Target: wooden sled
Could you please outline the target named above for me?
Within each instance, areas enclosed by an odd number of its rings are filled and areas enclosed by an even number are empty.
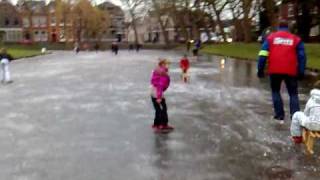
[[[313,151],[314,143],[315,139],[320,139],[320,131],[312,131],[305,128],[303,128],[303,142],[306,146],[306,151],[307,153],[312,155],[313,153],[314,155],[314,149]]]

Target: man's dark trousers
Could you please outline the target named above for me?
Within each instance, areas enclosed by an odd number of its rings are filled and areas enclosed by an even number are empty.
[[[271,74],[270,77],[270,83],[272,91],[272,98],[274,107],[274,111],[275,115],[274,118],[279,120],[283,120],[285,116],[285,112],[284,111],[282,98],[280,93],[281,87],[281,83],[284,81],[286,85],[290,99],[290,118],[296,112],[300,110],[299,104],[298,91],[298,81],[297,77],[287,75],[279,74]]]

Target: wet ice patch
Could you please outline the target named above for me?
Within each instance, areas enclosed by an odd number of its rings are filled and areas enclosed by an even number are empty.
[[[91,60],[95,60],[99,58],[100,57],[101,57],[99,54],[95,53],[89,53],[87,54],[82,54],[81,56],[77,56],[77,59],[82,59]]]
[[[110,108],[111,112],[112,110],[116,110],[118,112],[123,111],[127,111],[129,108],[131,104],[132,103],[126,102],[115,102],[115,106],[112,108]]]
[[[79,107],[81,109],[88,110],[90,110],[88,111],[93,110],[101,106],[101,104],[99,103],[87,103],[85,104],[80,104]]]
[[[265,100],[264,97],[264,96],[261,92],[261,90],[254,88],[237,88],[235,87],[230,89],[234,92],[233,94],[235,95],[232,97],[236,99],[234,100],[243,101],[259,101],[261,102]]]
[[[20,74],[16,73],[15,75],[14,73],[14,78],[18,79],[31,78],[48,78],[54,76],[62,75],[66,73],[73,71],[66,68],[63,69],[48,70],[44,72],[42,71],[36,71]]]
[[[47,101],[62,100],[70,100],[76,98],[85,97],[86,94],[91,92],[74,92],[74,93],[56,94],[47,95],[39,96],[31,98],[26,98],[21,100],[21,102],[27,104],[42,103]]]
[[[167,148],[175,150],[180,150],[185,148],[186,146],[186,144],[181,141],[173,140],[170,140],[166,141]]]
[[[144,162],[138,161],[140,162],[137,162],[132,165],[131,165],[136,172],[136,173],[141,175],[142,177],[146,177],[148,179],[157,179],[157,169],[156,169],[148,162]]]
[[[219,72],[219,70],[214,68],[203,68],[193,67],[189,69],[188,73],[193,76],[196,75],[209,75],[218,74]],[[177,73],[181,74],[181,69],[179,68],[173,68],[169,70],[169,73],[173,73],[173,74]]]
[[[47,154],[47,150],[45,149],[35,148],[31,148],[26,154],[26,156],[32,158],[42,156]]]
[[[21,113],[11,112],[10,113],[6,115],[4,119],[27,119],[29,116],[25,114]]]
[[[3,123],[2,127],[5,128],[21,133],[26,134],[31,132],[35,129],[34,126],[34,125],[28,123],[22,122],[17,123],[13,121],[7,121]]]
[[[192,94],[196,96],[206,96],[204,97],[216,95],[219,90],[219,89],[212,89],[206,86],[206,84],[202,83],[196,83],[191,85],[182,83],[174,83],[176,84],[172,84],[168,91],[170,92],[168,93],[185,93]]]
[[[67,81],[72,80],[76,80],[81,79],[81,77],[77,75],[65,75],[61,77],[61,79]]]

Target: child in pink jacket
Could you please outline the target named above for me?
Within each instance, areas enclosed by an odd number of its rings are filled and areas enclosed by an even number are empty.
[[[166,102],[164,97],[164,93],[169,86],[170,84],[170,78],[168,72],[168,61],[162,58],[159,62],[157,67],[153,70],[151,80],[151,90],[152,88],[151,96],[152,102],[155,110],[155,114],[154,123],[152,127],[157,130],[171,130],[174,128],[168,125],[168,118]]]

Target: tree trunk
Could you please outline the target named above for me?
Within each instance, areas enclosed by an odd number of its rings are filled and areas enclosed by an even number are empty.
[[[251,8],[251,7],[249,3],[251,3],[251,1],[244,1],[247,2],[243,4],[243,13],[242,26],[244,33],[244,40],[247,44],[248,43],[252,41],[251,26],[251,18],[250,20],[249,15]]]
[[[225,43],[227,40],[226,34],[224,30],[224,26],[222,20],[221,22],[220,13],[217,13],[217,21],[220,31],[221,34]]]
[[[302,11],[302,15],[298,16],[297,21],[298,29],[298,33],[301,37],[304,40],[302,41],[308,42],[309,40],[310,31],[311,29],[312,17],[310,13],[309,2],[305,1],[298,1],[298,6],[300,6]]]
[[[210,42],[212,37],[211,36],[211,31],[206,25],[205,27],[205,31],[207,35],[208,39],[209,43]]]
[[[264,7],[266,10],[266,14],[268,18],[269,23],[272,29],[276,29],[277,23],[277,13],[275,12],[277,7],[275,6],[275,2],[270,0],[264,0]]]
[[[195,23],[192,23],[192,27],[191,34],[192,32],[191,36],[193,40],[194,38],[196,40],[200,38],[200,33],[198,27]]]
[[[167,31],[166,32],[166,28],[163,23],[161,19],[160,15],[158,15],[158,20],[160,24],[160,26],[164,39],[166,45],[169,45],[170,43]]]
[[[160,8],[159,8],[157,3],[156,0],[152,0],[153,6],[155,10],[158,22],[160,25],[160,26],[164,39],[166,45],[169,45],[170,41],[169,43],[168,33],[166,32],[166,28],[161,18]]]
[[[134,18],[132,21],[132,24],[134,32],[135,40],[135,44],[139,44],[139,40],[138,33],[136,25],[136,21]]]
[[[216,5],[215,4],[214,2],[212,5],[212,9],[213,9],[216,15],[217,19],[216,18],[218,26],[220,30],[220,32],[223,38],[224,42],[228,41],[227,40],[226,34],[224,30],[224,26],[220,16],[221,15],[221,11],[217,9]]]
[[[243,17],[245,18],[243,19],[241,25],[242,23],[242,27],[244,32],[244,40],[247,44],[248,43],[252,41],[251,30],[251,26],[250,21],[247,17]]]

